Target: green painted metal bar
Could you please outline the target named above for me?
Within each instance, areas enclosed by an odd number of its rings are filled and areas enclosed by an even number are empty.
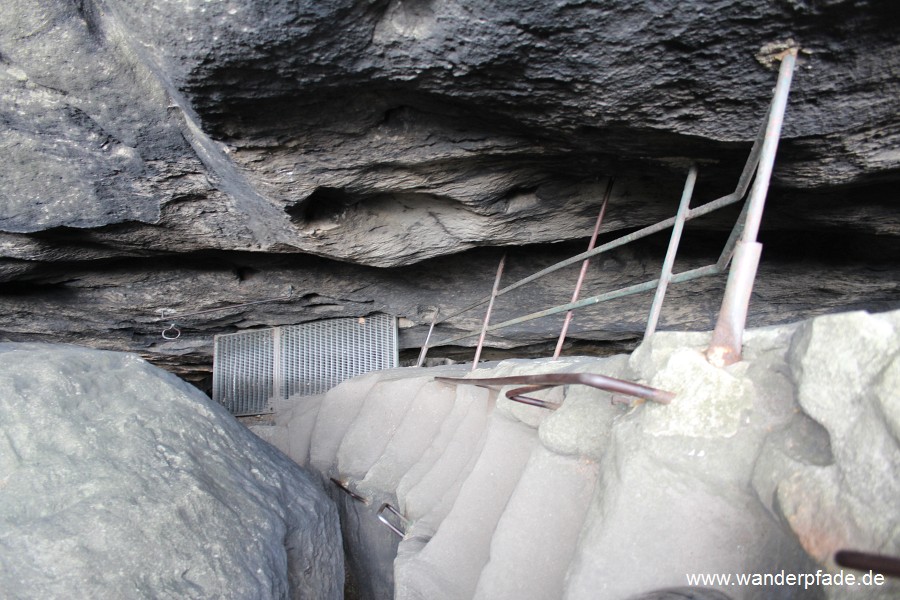
[[[686,180],[682,196],[676,215],[676,219],[659,278],[659,282],[654,295],[645,331],[644,339],[646,340],[655,332],[665,295],[672,276],[672,270],[682,234],[686,216],[691,211],[689,207],[697,177],[698,171],[696,166],[692,166]]]
[[[640,293],[654,289],[659,284],[659,278],[630,286],[568,304],[558,306],[490,326],[487,331],[492,331],[532,320],[538,318],[549,316],[570,310],[575,310],[607,301]],[[715,264],[696,269],[673,276],[671,282],[676,283],[686,281],[713,274],[719,272]]]
[[[494,331],[540,318],[557,314],[571,310],[575,310],[607,301],[640,293],[654,289],[658,285],[659,279],[649,281],[616,290],[610,292],[561,305],[489,326],[486,331]],[[669,283],[679,283],[707,276],[719,274],[721,271],[716,264],[712,264],[673,275]],[[434,343],[432,347],[444,345],[478,335],[480,332],[468,332]]]
[[[446,315],[441,323],[558,270],[584,261],[603,253],[656,233],[676,224],[678,216],[664,220],[557,263],[520,280],[453,313]],[[692,209],[687,210],[684,218],[685,222],[708,214],[737,202],[744,198],[757,171],[766,141],[768,126],[778,98],[774,98],[760,126],[734,191],[731,193]],[[605,301],[647,291],[658,286],[659,279],[651,281],[552,308],[488,327],[486,331],[492,331],[538,318],[589,306]],[[743,233],[750,202],[745,205],[716,264],[673,275],[669,283],[683,282],[701,277],[723,273],[731,260],[736,244]],[[437,342],[433,346],[444,345],[474,336],[478,332],[468,332]]]
[[[584,261],[605,252],[666,229],[675,224],[675,216],[611,241],[603,245],[561,261],[499,290],[497,296],[501,296],[558,270]],[[765,122],[755,140],[735,190],[731,193],[692,209],[687,213],[686,221],[703,216],[740,201],[746,193],[753,175],[756,169],[765,132]],[[490,301],[490,295],[485,297],[457,311],[443,317],[442,322],[466,312]]]
[[[430,326],[424,343],[420,351],[420,353],[416,367],[423,367],[426,358],[430,340],[437,320],[440,312],[438,308],[436,308],[431,320]]]
[[[745,203],[725,244],[716,265],[724,272],[726,268],[731,260],[735,250],[735,247],[744,229],[744,224],[749,207],[749,203]]]

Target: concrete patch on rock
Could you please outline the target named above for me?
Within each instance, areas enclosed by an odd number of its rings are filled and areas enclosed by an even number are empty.
[[[699,351],[689,349],[675,350],[650,382],[651,386],[677,393],[676,397],[670,405],[647,405],[643,417],[645,430],[650,436],[679,436],[712,438],[733,436],[737,433],[743,418],[753,407],[753,391],[751,383],[712,366]]]

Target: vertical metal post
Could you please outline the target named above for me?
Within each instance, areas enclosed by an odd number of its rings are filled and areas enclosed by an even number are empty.
[[[671,279],[675,259],[682,234],[685,221],[690,209],[690,203],[698,172],[696,165],[692,165],[689,170],[678,209],[669,244],[650,311],[644,337],[645,341],[655,332],[658,322],[667,287]]]
[[[425,341],[421,349],[416,367],[422,367],[425,361],[431,337],[440,311],[436,309],[433,315]]]
[[[588,247],[587,252],[591,251],[595,246],[604,217],[614,180],[610,177],[605,191],[603,200]],[[559,338],[554,352],[553,359],[555,360],[559,358],[573,315],[573,311],[569,310],[566,314]],[[585,259],[582,264],[581,268],[572,297],[572,302],[577,301],[589,265],[590,259]]]
[[[737,243],[720,312],[710,345],[706,352],[707,358],[714,365],[724,367],[741,360],[742,341],[749,302],[761,252],[761,244],[756,242],[782,127],[797,53],[797,49],[791,49],[783,55],[769,117],[757,172],[748,200],[747,216],[742,237]]]
[[[282,363],[281,332],[281,327],[274,327],[272,339],[273,347],[273,362],[272,366],[273,370],[273,393],[271,397],[281,399],[288,399],[283,389],[284,385],[284,371]]]
[[[499,263],[493,286],[490,300],[487,308],[483,325],[477,346],[476,353],[474,357],[472,370],[476,370],[479,361],[491,314],[495,298],[496,298],[504,267],[506,255],[505,253]]]

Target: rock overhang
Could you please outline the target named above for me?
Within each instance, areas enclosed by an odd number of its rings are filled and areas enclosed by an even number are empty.
[[[839,306],[884,308],[892,295],[881,261],[896,248],[898,227],[891,194],[896,178],[896,45],[889,25],[897,9],[875,2],[753,4],[742,0],[719,3],[621,3],[353,2],[161,3],[99,0],[82,3],[5,7],[0,71],[13,85],[3,98],[13,174],[0,189],[7,201],[0,268],[6,282],[19,282],[7,313],[21,317],[4,329],[9,340],[37,334],[84,339],[87,314],[64,326],[21,322],[38,317],[32,308],[16,308],[29,281],[65,292],[69,298],[109,286],[131,285],[133,299],[115,308],[80,297],[105,313],[100,327],[117,339],[135,322],[128,348],[158,350],[141,328],[160,306],[196,301],[198,289],[191,279],[243,267],[246,251],[260,253],[251,266],[273,281],[235,287],[214,275],[222,289],[203,288],[203,302],[216,304],[281,295],[285,278],[307,283],[322,301],[202,324],[200,332],[386,309],[416,319],[437,304],[434,287],[447,287],[448,276],[480,297],[490,286],[472,278],[472,267],[495,260],[485,247],[509,246],[537,265],[563,241],[587,238],[606,177],[617,179],[604,233],[612,236],[671,216],[688,162],[701,162],[698,203],[731,191],[775,81],[769,58],[792,39],[802,50],[763,232],[766,256],[781,273],[812,257],[843,263],[834,273],[818,278],[821,302],[784,303],[794,285],[780,279],[758,289],[767,314],[785,320]],[[581,336],[619,339],[636,321],[629,306],[615,323],[588,318]],[[601,284],[621,279],[620,269],[647,270],[650,247],[604,264]],[[390,292],[352,295],[321,271],[339,272]],[[697,223],[706,236],[729,229],[728,217]],[[848,256],[871,249],[854,272],[832,249],[844,247]],[[122,277],[118,265],[131,260],[137,274]],[[41,120],[56,114],[66,117],[53,130]],[[43,287],[30,304],[43,307],[49,288]],[[163,273],[150,263],[186,266]],[[60,163],[54,139],[68,152]],[[517,345],[514,339],[494,339],[496,345]],[[195,351],[171,347],[174,356]],[[543,330],[532,342],[554,336]],[[785,242],[802,235],[803,245]]]

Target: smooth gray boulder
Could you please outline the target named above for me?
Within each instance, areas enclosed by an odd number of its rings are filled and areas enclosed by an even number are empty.
[[[307,598],[335,599],[343,597],[343,556],[336,508],[321,489],[318,479],[251,434],[224,410],[190,385],[132,355],[70,347],[33,344],[0,344],[0,596],[11,599],[80,598],[102,599],[161,598]]]

